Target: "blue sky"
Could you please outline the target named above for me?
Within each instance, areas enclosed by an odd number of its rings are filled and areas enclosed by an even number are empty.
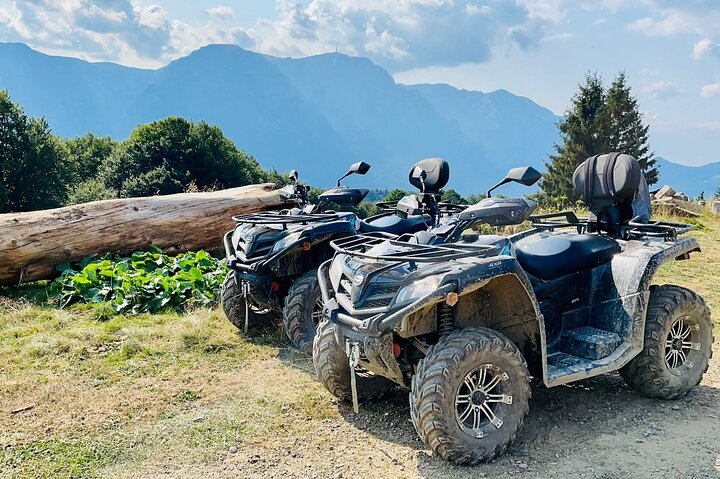
[[[586,70],[598,71],[609,82],[620,69],[626,71],[651,129],[651,147],[659,154],[679,163],[697,164],[720,160],[720,4],[717,0],[637,0],[633,2],[618,0],[337,0],[275,1],[228,0],[208,1],[149,0],[0,0],[0,41],[20,41],[47,53],[75,56],[93,61],[111,61],[144,68],[157,68],[208,43],[234,43],[246,48],[278,56],[302,56],[332,51],[368,57],[391,72],[400,83],[443,82],[462,88],[490,91],[501,88],[526,96],[561,115]]]

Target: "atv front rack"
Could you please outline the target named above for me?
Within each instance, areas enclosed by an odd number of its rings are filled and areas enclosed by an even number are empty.
[[[666,241],[674,241],[679,236],[695,229],[695,226],[687,224],[661,221],[654,221],[647,223],[638,222],[634,219],[620,226],[620,239],[638,239],[650,237],[662,238]],[[598,231],[594,227],[596,223],[586,218],[579,219],[572,210],[563,212],[535,215],[529,218],[534,228],[552,231],[557,228],[576,228],[579,233],[590,233]]]
[[[264,213],[255,213],[233,216],[232,218],[236,223],[249,224],[282,224],[284,230],[288,224],[307,224],[317,222],[339,219],[338,215],[334,213],[310,214],[302,214],[294,215],[278,213]]]
[[[329,242],[336,252],[356,257],[378,261],[393,262],[427,263],[431,262],[450,261],[468,257],[477,257],[489,250],[493,250],[495,246],[487,245],[452,244],[434,245],[425,245],[392,239],[385,236],[359,235],[339,239]],[[390,252],[384,253],[378,253],[370,252],[371,249],[387,241]]]

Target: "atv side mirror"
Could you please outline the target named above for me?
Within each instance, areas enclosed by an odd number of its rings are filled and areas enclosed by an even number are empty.
[[[337,180],[337,186],[340,186],[340,181],[350,175],[355,174],[365,175],[370,169],[370,165],[364,162],[360,161],[351,165],[347,173],[345,174]]]
[[[531,186],[539,181],[542,176],[542,174],[532,167],[519,167],[509,170],[509,171],[504,179],[488,190],[487,197],[491,197],[491,192],[498,187],[510,182],[516,182],[527,186]]]
[[[297,184],[299,176],[298,171],[296,170],[291,170],[289,174],[289,177],[294,184]]]

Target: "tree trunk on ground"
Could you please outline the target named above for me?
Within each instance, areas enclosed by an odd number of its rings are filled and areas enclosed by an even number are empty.
[[[224,233],[233,228],[232,216],[280,207],[286,204],[273,184],[260,184],[206,193],[185,193],[163,196],[107,200],[42,211],[0,214],[0,285],[11,285],[29,281],[53,278],[57,273],[54,267],[60,263],[77,261],[88,255],[109,252],[126,254],[145,249],[152,243],[170,254],[178,252],[219,247]]]

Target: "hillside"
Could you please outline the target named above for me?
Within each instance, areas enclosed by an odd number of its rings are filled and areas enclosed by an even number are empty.
[[[555,114],[529,99],[501,90],[488,93],[458,89],[445,84],[398,85],[387,71],[365,58],[332,53],[297,59],[271,57],[230,45],[210,45],[155,71],[46,55],[17,43],[0,43],[0,89],[7,89],[31,116],[45,116],[56,133],[66,138],[88,132],[123,139],[139,124],[174,115],[218,125],[237,145],[255,157],[265,169],[298,170],[304,180],[319,186],[330,185],[352,161],[365,160],[374,166],[362,183],[372,188],[407,187],[407,173],[411,164],[425,157],[440,156],[450,161],[452,170],[450,186],[464,194],[481,192],[512,166],[529,165],[541,168],[558,137]],[[703,189],[708,195],[720,185],[720,163],[696,168],[661,161],[662,180],[694,197]],[[510,187],[505,193],[521,191]]]
[[[523,163],[540,166],[556,138],[554,114],[529,100],[502,91],[489,94],[459,90],[446,85],[398,85],[386,71],[368,60],[339,54],[325,54],[301,59],[275,58],[228,45],[207,46],[156,71],[134,69],[106,63],[88,63],[81,60],[44,55],[21,44],[0,44],[0,88],[8,89],[13,99],[23,105],[30,116],[45,116],[57,134],[67,137],[89,132],[124,139],[136,125],[176,114],[195,121],[204,120],[220,126],[239,146],[258,159],[263,167],[284,170],[298,168],[305,181],[326,186],[339,176],[349,163],[362,159],[375,167],[363,182],[374,188],[405,186],[407,172],[415,160],[438,155],[449,160],[453,166],[452,187],[467,193],[480,191],[511,166]],[[523,118],[520,134],[516,118]]]
[[[689,196],[695,198],[703,191],[706,198],[711,198],[720,187],[720,162],[711,163],[706,165],[694,167],[676,164],[669,161],[659,156],[657,160],[660,171],[660,177],[657,187],[667,184],[671,185],[677,192],[683,192]]]

